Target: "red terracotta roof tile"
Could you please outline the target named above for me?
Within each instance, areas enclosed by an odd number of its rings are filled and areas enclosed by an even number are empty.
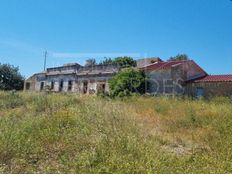
[[[209,75],[201,79],[199,79],[194,81],[195,83],[206,82],[232,82],[232,75]]]
[[[157,70],[164,69],[168,69],[176,65],[178,65],[189,61],[187,60],[182,60],[180,61],[176,61],[160,62],[154,63],[143,67],[140,69],[149,70]]]

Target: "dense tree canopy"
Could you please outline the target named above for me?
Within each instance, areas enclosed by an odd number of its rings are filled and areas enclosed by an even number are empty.
[[[99,64],[101,64],[105,65],[110,64],[118,64],[123,68],[134,67],[136,66],[136,62],[133,58],[125,56],[123,57],[117,57],[113,59],[109,58],[107,58],[103,61]]]
[[[98,64],[102,65],[113,64],[113,60],[110,58],[105,57],[105,59]]]
[[[131,67],[135,67],[136,66],[136,62],[133,58],[125,56],[126,57],[118,57],[113,60],[115,62],[113,63],[118,63],[120,65],[124,68]]]
[[[0,64],[0,90],[19,90],[23,89],[24,79],[22,75],[20,74],[19,69],[18,67],[15,67],[11,65],[7,64]]]
[[[95,59],[87,59],[86,62],[85,66],[93,66],[97,64]]]
[[[111,96],[115,97],[116,96],[120,96],[118,97],[124,96],[128,96],[134,93],[139,93],[141,94],[145,92],[145,74],[139,70],[132,68],[126,68],[114,76],[112,80],[110,80],[110,82]]]
[[[171,57],[167,60],[170,61],[183,60],[189,60],[189,59],[188,55],[184,54],[179,54],[173,57]]]

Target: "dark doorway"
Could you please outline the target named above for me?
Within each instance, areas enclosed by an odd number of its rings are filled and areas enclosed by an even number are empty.
[[[59,86],[59,91],[62,91],[63,89],[63,80],[61,80]]]
[[[40,85],[40,91],[44,90],[44,82],[41,82]]]
[[[106,85],[104,84],[102,84],[102,89],[103,93],[105,93],[105,89]]]
[[[68,80],[68,91],[71,91],[72,89],[73,83],[74,82],[70,80],[69,82]]]
[[[30,90],[30,83],[28,81],[26,84],[26,90]]]
[[[51,84],[51,90],[55,89],[54,88],[54,81],[52,81]]]
[[[105,93],[106,84],[102,83],[103,84],[98,84],[97,88],[97,92],[100,93]]]
[[[89,82],[85,81],[83,83],[83,93],[86,94],[88,90],[88,83]]]

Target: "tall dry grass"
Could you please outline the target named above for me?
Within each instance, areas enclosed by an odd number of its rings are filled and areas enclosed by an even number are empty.
[[[0,173],[78,173],[162,173],[232,173],[232,104],[228,99],[218,98],[211,101],[195,101],[187,99],[156,97],[133,97],[121,99],[112,99],[89,96],[82,96],[67,94],[45,94],[0,92]]]

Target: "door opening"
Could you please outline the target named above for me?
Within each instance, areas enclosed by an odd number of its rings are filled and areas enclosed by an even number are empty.
[[[41,82],[40,87],[40,91],[44,90],[44,82]]]
[[[86,94],[88,90],[88,82],[86,81],[84,82],[83,83],[83,93]]]
[[[198,98],[200,98],[204,96],[204,89],[201,87],[197,87],[196,92],[197,99]]]

